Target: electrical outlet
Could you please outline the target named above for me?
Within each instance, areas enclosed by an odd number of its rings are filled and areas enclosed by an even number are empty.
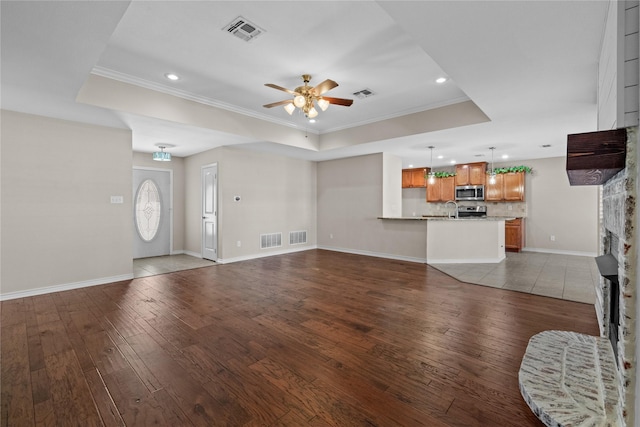
[[[331,234],[329,235],[330,239],[333,239],[333,234]]]
[[[509,204],[508,206],[507,204],[507,208],[510,212],[513,208],[512,205]]]
[[[550,241],[554,241],[556,240],[555,235],[550,235]]]
[[[239,239],[237,242],[237,247],[241,247],[241,242]]]

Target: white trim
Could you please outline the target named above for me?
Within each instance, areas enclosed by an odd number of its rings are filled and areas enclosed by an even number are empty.
[[[239,114],[293,128],[301,128],[294,123],[252,110],[241,108],[234,105],[210,98],[205,97],[164,85],[153,82],[103,67],[96,66],[91,71],[92,74],[136,86],[177,97],[209,106],[233,112]],[[319,134],[319,131],[312,129],[308,129],[308,133]]]
[[[393,254],[381,253],[366,251],[349,249],[332,247],[326,246],[319,246],[316,248],[320,249],[332,251],[367,256],[389,259],[412,262],[421,263],[426,264],[426,259],[422,258],[419,258],[403,256]]]
[[[558,250],[543,248],[534,248],[526,247],[521,250],[527,252],[533,252],[546,253],[564,255],[582,256],[589,257],[594,257],[598,256],[597,253],[593,252],[568,251],[564,250]]]
[[[216,262],[220,264],[225,264],[256,259],[272,256],[280,255],[299,252],[305,251],[319,248],[313,244],[313,246],[309,246],[289,249],[276,251],[272,251],[265,253],[255,254],[232,258],[223,259],[219,257]]]
[[[45,294],[70,290],[87,287],[106,284],[133,279],[134,277],[132,273],[129,274],[93,279],[85,281],[70,283],[39,288],[23,291],[19,291],[1,294],[0,295],[0,301],[28,297]]]
[[[427,264],[475,264],[473,263],[482,264],[491,263],[496,264],[502,262],[507,257],[504,255],[496,258],[482,258],[460,259],[431,259],[427,258]]]

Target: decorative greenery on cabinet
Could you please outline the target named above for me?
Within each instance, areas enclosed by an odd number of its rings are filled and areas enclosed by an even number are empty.
[[[443,171],[439,172],[435,172],[433,173],[433,177],[438,178],[446,178],[455,176],[457,174],[454,172],[448,172]],[[429,174],[424,175],[428,178],[429,178]]]
[[[492,169],[495,174],[516,173],[522,172],[527,173],[531,173],[533,169],[527,166],[521,165],[519,166],[505,167]],[[489,174],[492,172],[489,170],[487,170],[487,174]]]

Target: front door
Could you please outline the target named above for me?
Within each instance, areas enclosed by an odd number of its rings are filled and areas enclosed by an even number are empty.
[[[217,261],[217,164],[202,167],[202,258]]]
[[[134,228],[133,259],[166,255],[170,254],[171,226],[170,210],[171,204],[170,196],[171,178],[171,171],[136,168],[133,172],[133,186]]]

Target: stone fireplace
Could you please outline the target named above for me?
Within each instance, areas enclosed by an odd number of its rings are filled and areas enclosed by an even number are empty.
[[[635,355],[636,345],[636,295],[637,273],[637,219],[636,206],[638,182],[637,153],[637,128],[627,128],[627,150],[625,168],[606,182],[603,186],[600,254],[608,255],[617,262],[617,275],[615,279],[602,277],[596,290],[596,309],[601,335],[611,340],[616,360],[620,398],[618,413],[619,418],[627,426],[634,426],[634,395],[636,376]]]
[[[601,336],[596,337],[568,331],[544,331],[531,337],[519,372],[520,389],[524,399],[535,414],[548,426],[572,425],[577,427],[596,426],[636,426],[640,421],[635,419],[636,355],[636,296],[638,263],[636,246],[638,241],[636,200],[638,196],[637,127],[626,129],[579,135],[573,148],[577,160],[573,162],[574,170],[567,172],[573,185],[602,185],[602,202],[599,255],[596,260],[601,276],[597,287],[595,308]],[[621,136],[617,141],[607,139],[612,135]],[[615,171],[611,160],[615,155],[616,159]]]

